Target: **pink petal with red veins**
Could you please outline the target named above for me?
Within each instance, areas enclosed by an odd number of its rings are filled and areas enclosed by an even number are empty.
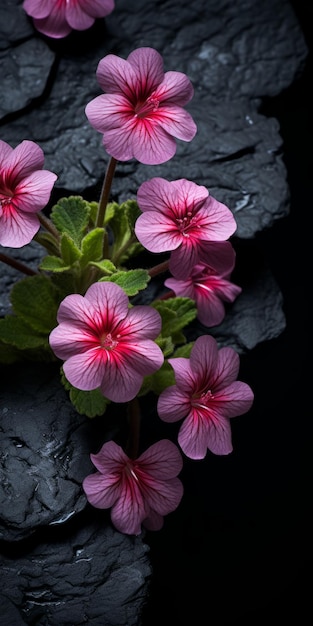
[[[24,140],[11,152],[6,164],[7,178],[8,183],[13,186],[17,185],[21,180],[34,172],[34,170],[41,170],[44,164],[44,154],[41,148],[35,143],[31,141]]]
[[[98,132],[105,133],[109,130],[113,130],[119,128],[124,128],[125,124],[127,129],[127,124],[131,123],[129,129],[131,131],[135,122],[134,112],[127,98],[121,94],[101,94],[88,103],[85,108],[86,115],[90,123]]]
[[[141,486],[141,490],[144,496],[145,501],[147,502],[150,508],[161,515],[165,515],[175,510],[179,505],[183,495],[183,486],[181,481],[177,478],[173,478],[165,481],[149,480],[144,480]]]
[[[162,327],[162,322],[160,314],[156,310],[149,306],[143,305],[137,305],[128,311],[127,318],[121,322],[118,327],[118,332],[123,335],[123,340],[127,341],[143,339],[155,339],[160,334]]]
[[[141,163],[149,165],[155,165],[163,163],[171,159],[176,152],[176,143],[172,136],[167,133],[158,123],[157,117],[152,114],[150,118],[146,118],[138,121],[135,127],[133,128],[131,137],[134,157]]]
[[[181,106],[186,105],[192,98],[194,94],[194,89],[188,77],[183,73],[175,71],[167,71],[164,75],[164,77],[162,81],[155,91],[154,96],[160,99],[162,102],[171,103]]]
[[[210,386],[216,378],[216,371],[218,363],[218,348],[216,340],[211,335],[203,335],[197,338],[191,351],[190,358],[190,366],[194,376],[198,384],[198,388],[206,385]]]
[[[143,355],[130,354],[128,358],[114,350],[108,353],[108,362],[105,370],[105,374],[101,383],[101,391],[105,397],[114,402],[126,402],[132,400],[138,393],[142,384],[144,375],[152,373],[161,367],[155,362],[156,356],[163,362],[163,353],[160,354],[158,346],[151,341],[151,350],[154,345],[158,348],[157,354],[149,354],[149,358]]]
[[[188,414],[190,410],[190,398],[175,386],[169,386],[159,396],[157,404],[157,411],[160,418],[164,421],[170,423],[178,421],[185,418]]]
[[[95,18],[99,18],[104,17],[113,11],[114,7],[114,0],[78,0],[78,2],[81,6],[84,11],[90,15]]]
[[[246,383],[239,381],[234,381],[234,382],[218,392],[214,392],[214,406],[216,411],[223,414],[224,417],[231,418],[246,413],[251,407],[254,399],[254,395],[250,387]]]
[[[149,513],[149,508],[146,506],[141,494],[140,489],[135,480],[133,478],[132,483],[132,487],[129,486],[128,481],[124,481],[123,485],[121,486],[120,495],[118,499],[111,510],[111,520],[115,527],[122,533],[138,535],[141,533],[141,522],[146,518]]]
[[[130,53],[127,59],[131,66],[135,68],[137,81],[136,90],[137,96],[142,97],[142,95],[150,95],[151,91],[155,90],[164,77],[163,64],[163,60],[160,54],[155,49],[148,47],[143,47],[135,50]]]
[[[137,201],[141,211],[145,212],[148,211],[158,211],[168,217],[172,220],[174,216],[172,209],[172,205],[175,204],[175,198],[172,197],[175,195],[175,188],[173,187],[173,183],[159,177],[155,177],[142,183],[139,188],[137,194]]]
[[[78,331],[82,333],[82,341],[84,340],[84,336],[87,332],[90,337],[94,337],[94,335],[98,330],[98,325],[103,324],[103,319],[91,302],[87,301],[81,294],[71,294],[63,299],[59,307],[57,315],[57,320],[60,325],[64,323],[68,326],[71,326]]]
[[[120,362],[121,360],[125,365],[125,367],[133,369],[143,377],[147,375],[151,374],[161,367],[164,361],[164,356],[160,347],[154,342],[150,340],[141,340],[137,342],[135,337],[132,342],[123,344],[123,339],[119,344],[116,349]]]
[[[228,419],[223,416],[218,415],[218,417],[212,418],[208,421],[207,440],[207,446],[209,450],[213,453],[217,455],[226,455],[232,452],[233,448],[232,443],[231,432],[231,428]]]
[[[170,135],[174,136],[175,138],[189,142],[193,139],[197,131],[197,127],[190,114],[182,108],[173,104],[168,105],[167,102],[160,106],[158,110],[155,113],[155,118],[159,126]]]
[[[215,369],[214,380],[214,388],[215,392],[221,391],[222,393],[224,388],[235,381],[238,375],[240,366],[240,361],[238,353],[234,349],[230,347],[224,347],[219,350],[217,364]]]
[[[6,163],[11,155],[13,151],[13,148],[8,144],[2,140],[0,140],[0,166],[1,170],[5,170],[4,171],[0,171],[0,176],[2,177],[6,169]]]
[[[176,477],[183,468],[183,462],[182,457],[176,445],[169,440],[163,439],[152,445],[137,459],[136,464],[138,464],[142,470],[150,475],[154,478],[160,480],[167,480],[170,478]]]
[[[171,365],[175,373],[176,383],[180,390],[187,395],[193,394],[194,390],[197,383],[196,377],[193,372],[190,366],[190,361],[188,358],[180,357],[173,358],[169,358],[168,361]]]
[[[44,18],[48,16],[51,10],[51,0],[24,0],[23,4],[23,8],[27,14],[33,17],[40,18]]]
[[[136,71],[129,62],[113,54],[109,54],[99,61],[96,73],[97,79],[103,91],[113,94],[123,94],[129,100],[133,101],[136,91],[138,83],[138,79]]]
[[[101,321],[105,326],[108,331],[112,333],[119,323],[125,318],[128,313],[128,308],[129,300],[123,289],[115,283],[107,282],[98,282],[91,285],[85,293],[85,298],[97,313],[97,320]]]
[[[219,325],[225,317],[225,308],[223,303],[217,295],[210,289],[206,289],[200,286],[196,288],[195,293],[196,293],[195,297],[197,308],[197,317],[202,324],[207,327],[211,327]]]
[[[28,214],[17,211],[11,207],[8,211],[8,207],[0,217],[0,245],[15,248],[19,248],[30,243],[36,233],[38,232],[40,225],[38,218],[35,214]]]
[[[114,475],[107,476],[97,472],[86,477],[83,481],[82,486],[86,494],[88,500],[94,507],[102,509],[110,508],[118,498],[120,489],[118,481]]]
[[[128,458],[122,448],[112,440],[103,444],[101,448],[97,454],[91,454],[90,457],[92,462],[95,466],[99,472],[104,473],[102,474],[113,473],[115,476],[117,472],[122,471],[123,467],[127,462]]]
[[[38,170],[25,178],[19,182],[15,189],[14,198],[15,203],[18,203],[19,209],[28,212],[37,212],[44,208],[50,199],[51,191],[54,184],[58,176],[51,172],[44,170]]]
[[[107,351],[95,348],[82,353],[76,354],[67,359],[63,365],[64,374],[71,384],[78,389],[86,391],[93,390],[99,387],[103,380],[106,370],[110,366],[107,363]]]
[[[52,6],[49,15],[43,19],[34,19],[34,24],[38,31],[48,36],[55,38],[61,38],[67,36],[72,30],[66,19],[66,3],[62,2],[61,4],[56,4]]]
[[[189,277],[193,267],[198,261],[198,252],[197,247],[191,239],[181,237],[181,245],[176,249],[171,252],[169,263],[169,269],[172,274],[177,278],[182,280]],[[168,248],[169,252],[171,250]]]
[[[199,261],[211,267],[218,274],[222,274],[225,270],[226,267],[234,267],[236,255],[231,243],[227,241],[198,241],[197,249]]]
[[[99,347],[100,341],[97,335],[88,327],[80,328],[77,324],[68,323],[64,322],[52,330],[49,336],[49,342],[52,349],[57,357],[63,360],[65,360],[72,356],[81,352],[84,352],[95,347]]]
[[[226,240],[236,231],[237,225],[233,214],[229,208],[215,199],[210,195],[205,202],[197,216],[199,219],[201,215],[203,225],[203,229],[201,229],[201,239],[208,238],[211,240],[220,241]]]
[[[208,423],[207,419],[203,419],[202,415],[194,409],[184,421],[178,433],[178,442],[185,455],[192,459],[197,460],[202,459],[206,456],[207,450],[207,443]]]
[[[66,4],[66,20],[71,27],[76,30],[85,30],[91,27],[95,21],[95,18],[87,13],[79,4],[78,2],[74,2],[70,4]]]
[[[105,149],[108,154],[113,157],[117,160],[122,161],[126,161],[134,158],[133,143],[133,139],[132,134],[133,130],[133,126],[128,124],[123,126],[106,131],[103,135],[102,142]]]
[[[183,281],[183,280],[180,281],[174,278],[169,278],[164,281],[164,285],[169,289],[170,289],[174,292],[176,296],[188,297],[195,300],[195,296],[196,292],[191,279]]]
[[[181,233],[178,230],[171,218],[161,214],[156,211],[147,211],[138,217],[135,224],[135,233],[138,239],[147,250],[157,253],[171,251],[181,245],[182,237]]]

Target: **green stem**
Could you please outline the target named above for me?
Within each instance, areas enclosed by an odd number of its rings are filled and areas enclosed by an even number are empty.
[[[148,272],[151,278],[152,278],[162,273],[166,272],[169,268],[169,260],[167,260],[151,268]]]
[[[104,179],[100,197],[97,216],[96,223],[96,227],[103,227],[106,209],[111,189],[113,179],[117,161],[114,157],[111,157],[108,164]]]
[[[39,221],[44,229],[50,233],[56,240],[58,242],[60,238],[60,234],[53,224],[51,220],[44,215],[43,213],[39,212],[37,214]]]
[[[136,459],[138,455],[139,444],[140,426],[141,416],[140,411],[140,407],[139,402],[137,397],[129,402],[128,406],[129,428],[129,434],[128,441],[126,447],[126,454],[132,459]]]
[[[35,275],[38,273],[33,270],[27,266],[13,258],[12,258],[7,255],[0,252],[0,261],[27,275]]]

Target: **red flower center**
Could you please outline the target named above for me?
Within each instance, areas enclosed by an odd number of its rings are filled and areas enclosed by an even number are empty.
[[[158,98],[153,96],[153,93],[152,95],[142,102],[139,101],[136,105],[134,110],[135,112],[135,117],[142,119],[146,117],[151,113],[157,111],[160,103]]]
[[[111,334],[112,333],[106,333],[106,332],[101,334],[100,339],[100,346],[105,349],[110,351],[111,350],[115,348],[118,344],[119,335],[117,335],[115,339]]]

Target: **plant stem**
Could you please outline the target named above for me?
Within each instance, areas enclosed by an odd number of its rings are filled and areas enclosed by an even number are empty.
[[[151,268],[148,272],[151,278],[152,278],[158,275],[167,271],[169,267],[169,260],[167,260]]]
[[[119,260],[122,256],[132,244],[138,241],[135,235],[131,235],[129,239],[127,241],[112,257],[112,262],[116,265],[117,265]]]
[[[56,240],[58,242],[60,238],[60,234],[53,224],[51,220],[44,215],[44,214],[40,212],[38,213],[37,214],[38,218],[41,224],[45,230],[51,233]]]
[[[117,161],[114,157],[111,157],[108,164],[104,179],[100,197],[96,222],[96,227],[103,227],[106,209],[109,197],[113,179]]]
[[[35,275],[38,273],[27,266],[13,258],[12,258],[7,255],[0,252],[0,261],[1,261],[19,271],[27,275]]]
[[[140,411],[140,407],[139,402],[136,396],[128,405],[129,427],[129,436],[126,448],[128,457],[132,459],[137,458],[138,454],[139,443],[140,425],[141,416]]]

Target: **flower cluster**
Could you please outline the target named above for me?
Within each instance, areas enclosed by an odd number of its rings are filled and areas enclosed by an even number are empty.
[[[107,440],[90,458],[97,471],[84,478],[82,487],[90,504],[100,509],[111,509],[112,524],[122,533],[139,534],[143,525],[150,530],[159,530],[163,524],[163,517],[177,508],[183,495],[183,485],[178,476],[183,466],[183,456],[200,461],[208,454],[225,455],[232,451],[230,419],[248,412],[253,402],[253,392],[247,384],[239,380],[239,356],[232,347],[220,347],[211,335],[206,333],[189,343],[183,331],[195,317],[207,328],[220,324],[226,314],[225,302],[232,303],[241,292],[241,288],[230,281],[236,254],[230,239],[237,229],[232,210],[211,196],[205,187],[184,178],[170,181],[156,176],[139,186],[136,198],[120,204],[109,201],[115,168],[118,162],[135,158],[143,164],[157,165],[172,159],[176,150],[176,139],[191,142],[197,131],[196,123],[184,108],[194,94],[189,78],[180,72],[164,72],[162,58],[158,51],[144,47],[133,51],[126,60],[110,54],[98,62],[97,77],[103,93],[86,105],[86,115],[91,125],[102,134],[104,148],[110,157],[99,202],[88,202],[80,197],[63,198],[51,210],[49,218],[41,211],[48,203],[57,175],[43,169],[44,156],[40,147],[29,140],[13,148],[0,140],[0,244],[17,249],[35,239],[47,252],[35,273],[14,286],[14,314],[0,320],[0,343],[26,355],[35,351],[61,363],[61,379],[76,409],[90,417],[104,413],[111,402],[125,404],[129,413],[129,433],[124,447]],[[24,6],[40,30],[51,36],[63,36],[72,28],[87,28],[94,18],[112,11],[113,2],[97,0],[81,1],[25,0]],[[150,392],[157,395],[157,413],[164,422],[181,421],[177,445],[169,439],[158,441],[144,451],[140,450],[140,398]],[[133,300],[156,275],[165,275],[162,293],[148,304],[138,304]],[[152,267],[131,269],[127,263],[141,252],[150,260],[156,254],[166,255],[166,260]],[[14,260],[2,253],[1,260],[14,266]]]

